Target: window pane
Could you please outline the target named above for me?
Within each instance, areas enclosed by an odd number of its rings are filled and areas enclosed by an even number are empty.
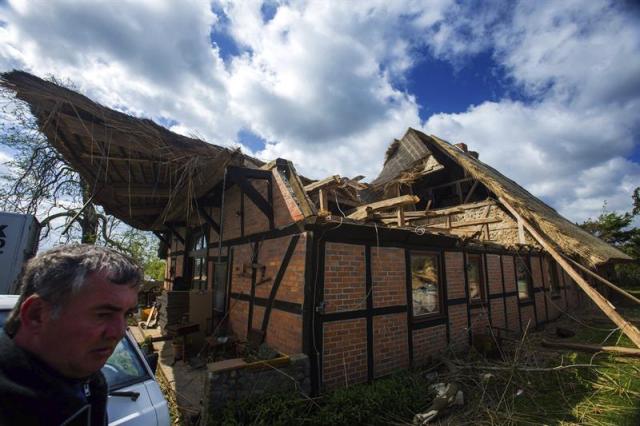
[[[469,289],[469,295],[470,299],[482,299],[482,265],[480,256],[468,256],[467,272],[467,276]]]
[[[556,265],[553,261],[548,258],[546,260],[547,268],[549,272],[551,293],[553,295],[557,295],[560,291],[560,287],[559,287],[557,270]]]
[[[526,299],[530,297],[530,292],[529,283],[530,281],[529,270],[524,260],[520,257],[516,258],[517,280],[518,295],[520,299]]]
[[[110,390],[114,390],[121,387],[143,381],[148,378],[148,374],[127,338],[123,338],[118,344],[115,350],[101,370],[107,381]]]
[[[412,255],[411,268],[412,266],[412,283],[413,305],[413,313],[415,316],[428,314],[432,314],[440,312],[440,305],[438,259],[437,255]]]

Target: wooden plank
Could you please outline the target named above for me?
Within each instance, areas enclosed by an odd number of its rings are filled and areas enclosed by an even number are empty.
[[[342,182],[339,175],[334,175],[318,181],[305,186],[304,185],[304,189],[307,193],[323,188],[327,189],[331,187],[337,186],[342,184]]]
[[[323,188],[319,190],[319,205],[320,211],[319,209],[318,215],[322,216],[326,216],[330,214],[328,207],[327,192],[326,194],[327,188]]]
[[[445,216],[452,213],[462,213],[468,210],[474,209],[489,205],[494,205],[496,204],[495,200],[489,199],[484,201],[474,203],[464,204],[458,205],[454,207],[445,208],[441,209],[434,209],[427,212],[428,215],[434,217],[441,216]]]
[[[604,352],[611,353],[618,356],[640,357],[640,349],[629,348],[617,346],[608,346],[560,341],[555,341],[543,339],[541,343],[544,347],[563,349],[568,349],[594,353]]]
[[[357,207],[356,211],[347,216],[349,219],[360,220],[367,218],[370,213],[378,210],[397,207],[403,205],[415,204],[419,202],[419,197],[408,195],[404,195],[404,196],[392,198],[381,201],[363,205]]]
[[[552,245],[548,243],[544,237],[517,212],[504,198],[500,197],[499,200],[502,204],[529,232],[547,252],[549,252],[556,261],[596,305],[625,333],[636,346],[640,348],[640,332],[635,326],[624,319],[615,309],[611,303],[593,288],[584,279],[564,258],[562,254],[555,249]]]

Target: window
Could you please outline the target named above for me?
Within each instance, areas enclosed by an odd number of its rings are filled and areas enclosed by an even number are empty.
[[[412,253],[411,258],[411,274],[413,309],[413,316],[434,315],[441,313],[441,297],[438,260],[440,258],[435,254]]]
[[[527,261],[520,257],[516,257],[517,286],[518,296],[520,300],[525,300],[530,299],[532,294],[531,287],[531,280],[530,269]]]
[[[207,281],[208,265],[207,256],[208,252],[207,247],[208,246],[206,233],[200,233],[195,236],[189,255],[189,260],[191,268],[190,274],[191,282],[191,289],[200,290],[207,290]]]
[[[150,378],[149,375],[128,338],[124,337],[118,344],[116,348],[103,367],[102,371],[109,386],[110,391],[116,390],[120,388],[144,381]]]
[[[558,278],[557,266],[555,262],[548,258],[546,258],[547,268],[549,272],[550,280],[549,284],[550,286],[550,295],[553,297],[558,297],[560,294],[560,287],[559,283]]]
[[[484,281],[484,274],[482,258],[480,254],[469,254],[467,257],[467,263],[466,267],[467,271],[467,276],[469,295],[470,302],[481,302],[486,300],[485,296]]]

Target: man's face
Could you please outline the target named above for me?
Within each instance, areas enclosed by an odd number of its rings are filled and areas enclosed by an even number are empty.
[[[49,314],[43,326],[41,337],[41,356],[43,360],[67,377],[80,378],[86,377],[100,370],[124,335],[127,326],[126,317],[135,307],[137,302],[137,288],[126,284],[113,284],[101,273],[87,274],[85,285],[80,291],[73,295],[62,308],[57,316]]]

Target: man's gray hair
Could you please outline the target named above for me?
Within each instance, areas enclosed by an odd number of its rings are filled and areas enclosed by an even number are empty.
[[[54,316],[58,314],[67,301],[86,284],[86,276],[91,273],[103,273],[111,283],[121,285],[138,286],[143,277],[142,269],[133,259],[126,255],[109,248],[86,244],[78,244],[57,247],[37,255],[28,262],[23,272],[20,285],[21,291],[19,298],[5,325],[5,330],[10,336],[16,333],[19,327],[19,313],[22,302],[35,293],[53,306]]]

